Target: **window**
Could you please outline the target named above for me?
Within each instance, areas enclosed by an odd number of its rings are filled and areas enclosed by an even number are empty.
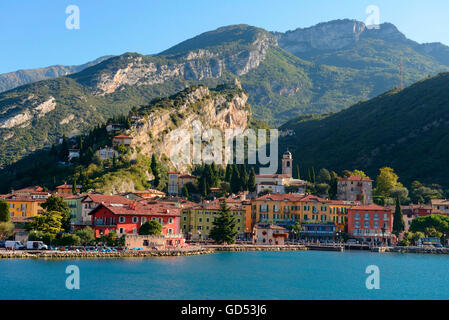
[[[121,217],[123,216],[119,217],[119,223],[124,223],[125,221],[125,217]]]
[[[379,220],[379,214],[375,214],[374,213],[373,218],[375,221],[378,220]]]
[[[378,221],[374,221],[373,226],[375,228],[379,228],[379,222]]]
[[[198,219],[200,223],[202,222],[202,218],[200,218]]]
[[[384,214],[383,216],[383,220],[389,220],[389,215],[388,214]]]
[[[369,221],[365,221],[364,223],[364,227],[365,229],[369,229],[370,228],[370,224]]]
[[[137,229],[135,228],[133,228],[133,234],[137,234]]]
[[[370,218],[370,217],[369,213],[365,213],[364,215],[364,219],[367,220],[371,219]]]
[[[206,222],[209,223],[210,221],[210,219],[208,218],[206,218]]]
[[[186,216],[185,217],[184,215],[183,220],[186,221]]]
[[[132,221],[133,223],[137,223],[139,219],[138,217],[132,217]]]
[[[125,233],[124,228],[119,228],[119,233],[124,233],[124,231]]]
[[[354,216],[355,221],[356,220],[360,220],[360,213],[355,213]]]
[[[147,219],[146,217],[142,217],[141,219],[141,223],[143,224],[146,223]]]
[[[169,224],[173,223],[173,218],[169,218],[168,221],[168,223],[171,223]],[[207,219],[209,219],[208,217]]]

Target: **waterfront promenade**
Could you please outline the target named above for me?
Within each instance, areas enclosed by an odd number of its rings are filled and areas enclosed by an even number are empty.
[[[238,252],[261,251],[334,251],[338,252],[351,251],[368,251],[380,253],[399,253],[442,254],[449,254],[449,248],[421,247],[370,247],[366,245],[344,244],[312,244],[300,245],[300,244],[276,246],[243,244],[235,245],[204,245],[165,249],[141,251],[143,250],[126,250],[110,252],[69,250],[65,251],[51,250],[0,250],[0,259],[55,258],[53,259],[76,258],[129,258],[162,257],[187,256],[210,254],[217,252]]]

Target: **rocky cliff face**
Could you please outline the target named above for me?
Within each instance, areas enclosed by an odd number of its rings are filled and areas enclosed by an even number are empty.
[[[130,53],[116,58],[117,62],[115,66],[103,71],[87,80],[90,87],[92,87],[96,95],[103,95],[113,93],[128,85],[133,86],[151,85],[164,83],[168,81],[177,80],[199,81],[209,78],[216,79],[222,77],[223,73],[227,71],[239,76],[243,76],[253,69],[256,69],[265,58],[267,50],[270,46],[276,46],[277,42],[276,38],[267,33],[260,33],[250,44],[238,49],[218,51],[211,51],[207,49],[198,49],[185,52],[179,54],[175,57],[169,56],[163,61],[157,58],[144,56]]]
[[[295,54],[312,50],[336,50],[341,49],[354,43],[359,40],[360,36],[366,29],[365,23],[353,20],[338,20],[326,23],[322,23],[312,27],[303,29],[299,28],[295,30],[277,34],[280,47],[290,52]]]
[[[211,128],[217,129],[221,131],[224,138],[224,133],[226,129],[246,129],[251,111],[247,105],[248,96],[240,89],[237,94],[227,95],[214,92],[204,86],[200,86],[185,97],[180,107],[174,109],[160,110],[156,110],[135,123],[128,133],[133,137],[134,157],[136,157],[138,152],[150,157],[154,153],[158,155],[165,155],[170,158],[170,153],[175,143],[170,141],[168,133],[174,129],[183,129],[192,133],[192,123],[195,121],[200,121],[204,130]],[[186,171],[189,164],[181,165],[176,168],[181,171]],[[172,121],[175,116],[177,119],[176,124]]]
[[[0,92],[2,92],[33,82],[42,80],[55,78],[79,72],[89,67],[97,64],[112,57],[113,56],[105,56],[97,59],[93,61],[80,65],[68,66],[59,65],[51,66],[43,68],[23,70],[18,70],[18,71],[0,74]]]

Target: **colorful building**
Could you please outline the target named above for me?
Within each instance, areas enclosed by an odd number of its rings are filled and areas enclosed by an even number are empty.
[[[152,201],[141,201],[128,204],[101,204],[91,211],[89,214],[92,220],[92,228],[94,229],[96,237],[114,232],[119,236],[127,234],[138,234],[140,227],[146,222],[152,220],[158,221],[162,226],[162,235],[180,234],[180,208],[171,203],[167,203]]]
[[[95,208],[102,204],[129,204],[133,203],[133,200],[124,197],[119,195],[113,195],[91,194],[86,194],[81,200],[81,220],[79,220],[80,224],[85,225],[90,225],[92,221],[91,216],[88,214]]]
[[[253,211],[253,218],[255,219],[255,223],[271,223],[287,227],[297,222],[318,222],[325,223],[333,221],[332,212],[328,200],[312,195],[288,194],[269,194],[255,199],[252,201]]]
[[[350,237],[357,239],[364,243],[375,244],[387,243],[392,244],[396,242],[395,237],[392,233],[393,219],[393,215],[391,209],[374,204],[369,205],[364,205],[351,208],[348,211],[348,232]]]
[[[254,244],[271,245],[284,245],[286,240],[288,239],[288,233],[285,228],[276,225],[270,224],[265,224],[261,223],[254,226],[253,241]]]
[[[36,216],[44,211],[40,205],[46,200],[44,199],[37,199],[33,198],[29,195],[11,194],[2,196],[2,199],[6,201],[9,205],[11,221],[14,222],[25,222],[29,218]]]
[[[114,147],[115,147],[122,144],[126,147],[128,147],[131,145],[133,138],[130,136],[122,135],[118,135],[114,137],[113,138],[112,142]]]
[[[210,231],[213,227],[213,223],[219,215],[221,210],[221,199],[210,201],[204,201],[203,203],[184,208],[181,213],[181,231],[185,234],[187,239],[192,240],[208,240]],[[232,213],[235,217],[237,226],[238,239],[247,239],[251,231],[246,229],[245,217],[250,214],[250,206],[248,202],[227,201],[227,204],[230,208]]]
[[[86,225],[83,223],[82,214],[82,205],[81,200],[86,196],[84,195],[71,195],[73,196],[68,196],[64,197],[64,201],[66,202],[68,206],[70,211],[71,223],[74,227],[74,228],[78,228]]]
[[[64,184],[56,187],[56,191],[58,195],[63,197],[70,196],[74,195],[73,190],[73,185],[69,184]],[[79,194],[81,192],[82,186],[83,185],[76,185],[75,192],[75,194]]]
[[[346,232],[345,228],[348,223],[348,212],[349,208],[360,205],[362,203],[355,201],[331,200],[327,201],[331,211],[331,221],[335,222],[337,232]]]

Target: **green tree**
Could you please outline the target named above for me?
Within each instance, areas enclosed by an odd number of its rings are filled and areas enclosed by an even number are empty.
[[[76,176],[73,177],[72,186],[72,194],[77,194],[77,188],[76,190],[77,184],[77,180]]]
[[[376,187],[373,193],[377,196],[389,197],[390,196],[390,192],[393,188],[398,187],[403,187],[401,183],[397,182],[399,178],[397,174],[395,174],[393,169],[389,167],[385,167],[380,169],[380,173],[377,177],[376,183]]]
[[[91,227],[87,226],[87,227],[82,228],[75,231],[74,234],[75,234],[81,239],[81,243],[86,244],[88,244],[94,241],[95,239],[95,233],[93,229]]]
[[[329,184],[331,181],[331,177],[330,173],[327,169],[323,168],[319,171],[317,178],[317,183],[324,184]]]
[[[256,183],[255,176],[256,176],[255,172],[254,167],[251,167],[250,174],[248,180],[248,191],[251,192],[255,192],[256,190]]]
[[[227,164],[226,168],[225,177],[225,181],[230,183],[231,181],[232,174],[232,170],[233,168],[231,164]]]
[[[301,179],[300,174],[300,169],[298,163],[295,168],[295,172],[294,177],[296,179]]]
[[[413,220],[409,229],[412,232],[422,232],[427,234],[426,232],[432,229],[434,229],[438,232],[449,234],[449,217],[443,215],[433,214],[428,216],[418,217]]]
[[[213,226],[210,232],[210,238],[218,243],[223,244],[223,243],[228,244],[235,244],[237,234],[236,221],[235,217],[232,214],[230,209],[227,205],[224,199],[221,202],[221,208],[220,213],[216,220],[213,222]]]
[[[189,197],[189,193],[188,189],[186,185],[184,185],[182,189],[182,196],[188,199]]]
[[[145,222],[140,228],[138,233],[140,234],[138,235],[160,235],[162,231],[162,227],[160,223],[159,222],[154,220],[152,220]]]
[[[240,192],[241,188],[241,182],[240,178],[239,171],[236,166],[237,165],[233,165],[231,181],[231,187],[232,193],[237,194]]]
[[[241,164],[243,165],[239,165],[239,174],[241,182],[240,185],[240,191],[243,191],[248,190],[248,176],[246,166],[245,164]]]
[[[39,231],[45,234],[55,235],[63,231],[62,224],[61,222],[62,218],[61,213],[56,211],[44,211],[44,212],[35,216],[31,218],[31,222],[28,224],[27,229],[32,230]]]
[[[55,211],[60,213],[61,217],[62,228],[67,232],[69,232],[71,228],[71,223],[70,210],[66,201],[64,201],[64,198],[59,196],[55,194],[52,194],[45,202],[41,204],[41,207],[45,210],[49,212],[50,211]]]
[[[1,199],[0,200],[0,222],[9,222],[10,220],[10,215],[9,204],[5,200]]]
[[[405,224],[403,219],[403,215],[400,203],[399,197],[397,197],[396,200],[396,204],[394,216],[393,221],[393,232],[398,238],[399,236],[399,234],[404,231],[405,227]]]
[[[14,234],[14,224],[10,222],[0,222],[0,240],[3,240],[7,239]]]
[[[72,246],[70,245],[79,246],[81,243],[81,238],[76,234],[72,234],[66,233],[62,235],[61,236],[57,241],[57,245],[58,244],[62,246]]]

